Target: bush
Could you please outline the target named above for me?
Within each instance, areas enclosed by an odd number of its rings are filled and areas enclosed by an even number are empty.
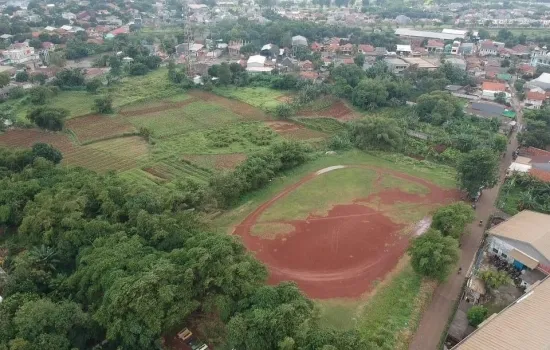
[[[102,82],[100,79],[96,78],[95,78],[86,83],[86,90],[90,93],[96,93],[98,89],[102,86]]]
[[[104,114],[108,114],[113,112],[112,102],[112,98],[109,96],[104,96],[102,97],[96,98],[94,101],[94,110],[98,113]]]
[[[471,206],[463,202],[458,202],[440,208],[435,212],[431,226],[433,228],[440,231],[445,236],[450,236],[458,239],[464,232],[466,225],[474,220],[475,214]]]
[[[63,129],[64,124],[64,120],[70,113],[66,110],[61,108],[45,107],[40,107],[32,110],[27,114],[27,118],[41,128],[54,131],[59,131]]]
[[[63,158],[62,153],[51,145],[42,143],[37,143],[33,145],[32,150],[33,155],[37,157],[41,157],[46,159],[56,164],[60,163]]]
[[[409,247],[408,251],[411,257],[411,264],[414,270],[421,275],[442,281],[448,276],[452,268],[457,262],[459,258],[458,241],[450,237],[445,237],[438,230],[430,229],[429,231],[412,241]]]
[[[351,142],[349,134],[343,133],[344,134],[335,135],[329,139],[328,143],[327,145],[329,149],[334,150],[348,150],[352,148],[353,146],[352,142]]]
[[[488,309],[483,306],[474,306],[469,309],[467,313],[467,317],[468,321],[471,326],[476,327],[480,324],[487,318],[488,314]]]
[[[36,86],[38,87],[33,87],[29,92],[29,100],[31,103],[40,105],[46,103],[47,98],[53,95],[52,91],[47,87],[43,86]]]
[[[149,69],[145,64],[139,63],[131,63],[128,67],[128,74],[134,76],[144,75],[148,73]]]
[[[287,119],[293,114],[293,110],[292,107],[286,104],[279,104],[275,107],[275,111],[274,112],[276,116],[283,119]]]
[[[478,275],[484,282],[487,287],[494,290],[504,285],[511,284],[512,280],[506,271],[500,271],[493,269],[479,271]]]
[[[27,82],[29,79],[29,74],[25,71],[21,71],[23,72],[18,72],[15,77],[15,81],[18,82]]]
[[[10,89],[8,92],[9,99],[18,99],[23,97],[24,95],[25,97],[26,91],[21,87],[17,86]]]

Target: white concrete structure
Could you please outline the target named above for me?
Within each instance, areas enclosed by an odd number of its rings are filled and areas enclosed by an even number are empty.
[[[457,38],[465,39],[465,35],[460,35],[445,33],[434,32],[428,31],[422,31],[414,30],[406,28],[398,28],[394,31],[396,35],[404,37],[419,38],[437,39],[444,40],[453,40]]]
[[[29,46],[30,47],[25,47],[14,49],[7,50],[3,52],[4,57],[8,58],[12,64],[19,64],[34,60],[38,58],[37,54],[35,54],[34,48]]]

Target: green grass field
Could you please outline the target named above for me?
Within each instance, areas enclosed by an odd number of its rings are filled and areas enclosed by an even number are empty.
[[[233,87],[217,87],[212,91],[219,95],[230,98],[236,99],[267,111],[271,111],[282,102],[278,99],[285,95],[285,92],[268,88],[258,87],[241,87],[237,88]]]

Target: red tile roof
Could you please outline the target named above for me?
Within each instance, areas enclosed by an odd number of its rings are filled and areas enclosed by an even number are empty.
[[[538,92],[532,91],[528,91],[526,94],[526,98],[529,100],[543,101],[546,99],[546,95],[547,94]]]
[[[365,44],[361,44],[360,46],[359,44],[359,49],[363,52],[374,52],[375,50],[375,48],[371,45]]]
[[[506,89],[505,84],[501,83],[491,82],[485,81],[482,86],[482,90],[497,91],[499,91],[504,92]]]
[[[529,174],[542,181],[546,182],[550,182],[550,172],[545,171],[540,169],[535,169],[531,168],[529,171]]]
[[[315,80],[319,76],[317,72],[310,71],[300,72],[300,77],[307,79]]]

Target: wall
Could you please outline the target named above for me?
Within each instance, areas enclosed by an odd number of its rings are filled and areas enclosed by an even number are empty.
[[[550,261],[546,258],[530,245],[526,243],[507,239],[501,237],[489,236],[489,243],[488,250],[490,253],[494,253],[493,248],[499,251],[499,255],[503,253],[509,255],[510,251],[515,248],[532,257],[537,260],[544,265],[550,265]],[[507,259],[509,263],[513,263],[513,259]]]

